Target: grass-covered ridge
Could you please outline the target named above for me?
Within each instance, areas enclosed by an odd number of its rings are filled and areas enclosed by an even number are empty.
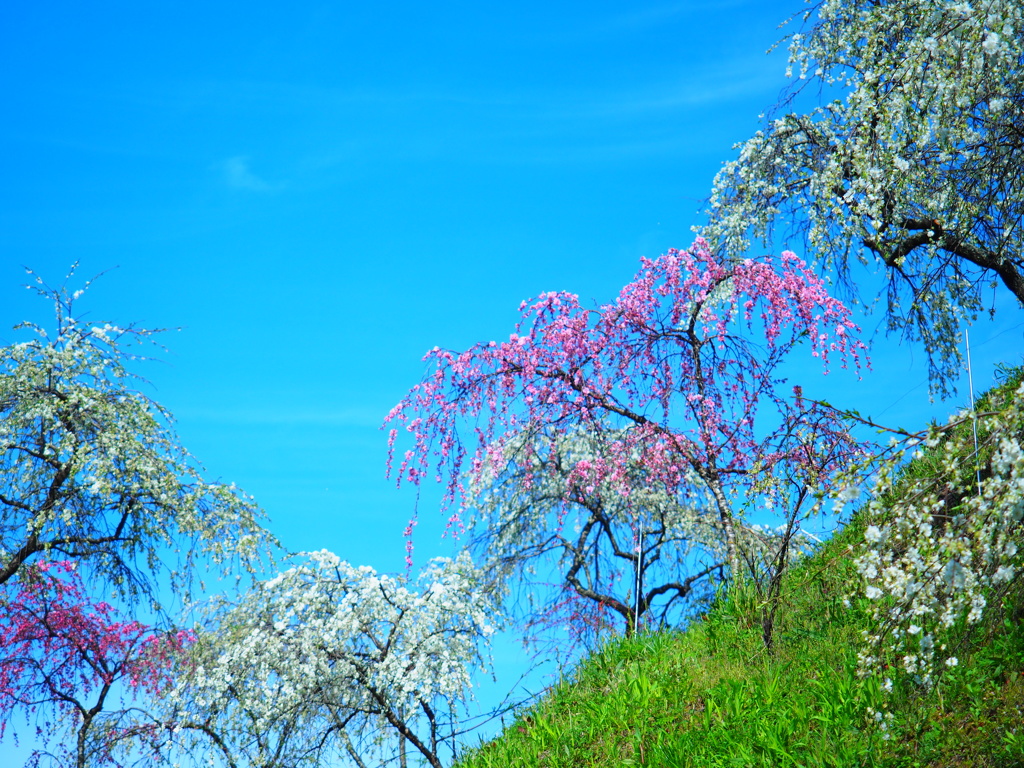
[[[956,648],[960,664],[943,672],[935,685],[926,689],[895,669],[899,661],[891,658],[893,691],[882,692],[883,675],[859,676],[856,662],[866,632],[873,632],[871,602],[863,597],[863,580],[853,562],[864,541],[866,516],[856,513],[848,525],[821,549],[795,566],[785,578],[773,653],[767,653],[761,636],[760,611],[753,590],[735,589],[686,631],[657,633],[613,642],[587,660],[529,711],[523,711],[499,738],[465,754],[459,768],[618,766],[993,766],[1024,766],[1024,580],[1020,577],[990,597],[982,622],[969,626],[957,624],[941,640]],[[1024,374],[1017,368],[979,402],[979,408],[1004,408],[1013,401]],[[931,458],[926,452],[904,471],[909,478],[924,473]]]

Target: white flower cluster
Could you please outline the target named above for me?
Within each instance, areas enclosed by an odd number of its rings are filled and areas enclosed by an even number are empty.
[[[902,469],[892,460],[881,468],[867,513],[871,522],[864,532],[864,550],[856,564],[865,580],[865,595],[876,602],[874,616],[879,630],[868,638],[870,648],[861,655],[863,671],[871,672],[884,652],[901,657],[904,670],[928,686],[940,661],[950,668],[959,662],[937,638],[958,622],[975,623],[981,619],[990,595],[1019,576],[1019,549],[1024,513],[1024,453],[1020,444],[1024,418],[1024,385],[1020,386],[1001,411],[978,417],[983,440],[976,455],[970,430],[955,431],[950,425],[933,430],[917,462],[929,461],[933,469],[924,475]],[[961,413],[953,419],[953,427],[965,418]],[[885,496],[896,500],[883,504]]]
[[[823,266],[848,281],[850,260],[882,260],[891,271],[888,301],[890,327],[922,340],[929,351],[934,381],[960,369],[956,330],[963,316],[972,316],[982,307],[981,289],[1007,270],[1020,274],[1024,232],[1017,224],[1024,213],[1024,177],[1019,172],[1019,127],[1024,119],[1024,7],[1020,0],[983,0],[953,4],[945,0],[823,0],[808,31],[791,36],[790,65],[803,78],[811,77],[824,92],[843,96],[802,113],[793,112],[772,118],[765,129],[738,146],[739,158],[726,164],[716,178],[703,237],[740,259],[753,240],[771,241],[774,224],[793,225],[807,237],[802,249]],[[803,104],[806,92],[783,104]]]
[[[166,699],[169,721],[179,723],[181,745],[194,749],[203,742],[214,752],[228,750],[236,762],[257,765],[311,764],[333,752],[350,756],[390,750],[405,739],[433,765],[442,739],[449,738],[470,695],[472,671],[490,666],[482,651],[498,620],[489,596],[479,588],[478,575],[467,555],[433,561],[420,577],[417,590],[402,578],[378,574],[371,567],[350,565],[326,550],[305,554],[306,561],[261,584],[235,605],[218,609],[211,627],[201,633],[194,654],[179,683]]]

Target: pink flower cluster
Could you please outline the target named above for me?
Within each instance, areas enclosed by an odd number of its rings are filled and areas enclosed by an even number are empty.
[[[0,734],[17,710],[43,715],[48,707],[56,708],[58,716],[78,716],[87,708],[84,698],[106,690],[117,681],[125,681],[130,688],[156,693],[169,684],[174,661],[195,637],[189,630],[163,634],[137,621],[116,621],[114,607],[104,602],[90,603],[73,562],[61,561],[25,565],[19,575],[18,592],[11,598],[0,601]]]
[[[864,365],[864,348],[848,310],[794,254],[730,264],[718,261],[705,242],[698,239],[688,251],[672,250],[657,259],[643,259],[641,270],[612,303],[589,310],[572,293],[545,293],[521,306],[522,317],[508,341],[480,343],[461,353],[436,348],[425,356],[433,368],[389,414],[389,476],[400,428],[411,435],[412,444],[399,461],[397,480],[418,483],[432,473],[446,484],[446,505],[462,496],[464,471],[501,470],[502,439],[526,430],[614,430],[607,459],[592,459],[577,466],[569,481],[590,486],[602,480],[621,481],[622,494],[628,495],[627,458],[639,456],[655,481],[677,490],[688,472],[724,485],[728,479],[746,478],[746,487],[752,487],[751,469],[770,473],[778,462],[800,462],[821,451],[794,437],[810,429],[815,436],[811,443],[848,441],[839,419],[801,398],[789,399],[780,394],[778,366],[801,343],[827,367],[836,358],[842,367]],[[769,432],[756,430],[757,415],[766,402],[774,412]]]

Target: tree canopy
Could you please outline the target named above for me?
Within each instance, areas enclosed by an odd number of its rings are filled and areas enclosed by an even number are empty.
[[[872,304],[854,264],[882,265],[888,278],[884,303],[889,328],[922,342],[928,353],[933,388],[945,392],[960,366],[959,327],[985,307],[985,289],[1001,286],[1024,302],[1024,180],[1019,169],[1024,145],[1024,9],[1018,0],[986,0],[972,3],[947,0],[823,0],[804,14],[805,29],[791,37],[790,70],[798,79],[790,95],[771,113],[764,129],[739,146],[739,157],[723,166],[714,183],[707,226],[699,228],[715,249],[730,258],[741,258],[755,242],[801,234],[801,250],[824,271],[834,273],[849,292]],[[818,106],[798,110],[816,86]]]
[[[16,591],[11,590],[3,597],[0,627],[0,737],[19,714],[31,721],[34,717],[41,742],[31,758],[37,766],[45,756],[56,764],[84,768],[95,765],[126,765],[114,758],[111,750],[134,721],[137,698],[158,692],[169,683],[176,658],[194,637],[187,629],[164,633],[135,620],[120,620],[113,606],[90,595],[73,563],[40,561],[26,565],[19,574]]]
[[[563,578],[576,593],[632,618],[628,597],[594,589],[578,578],[584,563],[593,566],[602,557],[593,550],[604,538],[613,561],[636,561],[639,528],[645,521],[667,560],[683,565],[671,549],[697,544],[710,559],[696,571],[723,571],[731,580],[741,573],[747,516],[768,497],[787,520],[795,508],[804,516],[817,508],[808,497],[828,487],[831,477],[860,450],[835,412],[803,398],[799,386],[787,392],[779,366],[800,348],[823,364],[860,365],[863,348],[847,307],[829,295],[824,284],[793,254],[729,264],[718,260],[699,239],[691,249],[642,260],[641,270],[612,303],[591,310],[567,293],[547,293],[524,305],[522,318],[507,342],[483,342],[461,353],[435,349],[426,356],[432,367],[388,418],[413,436],[399,466],[400,479],[418,483],[433,474],[447,486],[449,502],[460,501],[478,523],[479,551],[520,564],[549,548],[562,548]],[[693,582],[675,572],[648,597],[689,595]],[[574,521],[596,537],[574,540],[565,528]],[[395,453],[399,430],[394,428],[390,438]]]
[[[369,566],[353,566],[327,551],[307,553],[293,567],[256,586],[238,601],[217,600],[176,680],[149,726],[153,757],[174,764],[185,755],[197,760],[216,759],[231,767],[289,768],[321,765],[335,757],[350,759],[360,766],[376,764],[409,750],[435,768],[465,726],[465,705],[471,694],[470,672],[490,666],[485,647],[499,620],[489,592],[481,588],[479,577],[467,555],[432,561],[416,581],[377,573]]]

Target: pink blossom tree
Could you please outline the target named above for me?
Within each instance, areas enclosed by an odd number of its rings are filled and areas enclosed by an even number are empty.
[[[121,765],[114,752],[122,741],[146,733],[132,726],[135,717],[129,702],[138,693],[157,694],[169,683],[173,661],[193,639],[191,631],[160,632],[137,621],[117,621],[115,609],[105,602],[91,604],[73,563],[40,561],[21,567],[16,594],[0,603],[0,737],[19,713],[23,714],[41,745],[32,755],[29,765],[37,765],[46,758],[60,765],[86,766],[100,764]]]
[[[503,553],[502,573],[516,577],[528,572],[538,538],[555,539],[564,552],[572,551],[571,512],[582,530],[595,519],[587,511],[587,499],[621,508],[616,520],[623,552],[632,548],[635,567],[660,555],[657,546],[645,551],[638,534],[647,516],[648,532],[665,522],[649,496],[656,492],[661,506],[691,510],[694,522],[715,535],[693,537],[711,556],[698,567],[710,573],[718,557],[726,578],[735,581],[744,571],[743,562],[785,563],[785,558],[747,558],[750,546],[767,553],[780,541],[792,542],[793,524],[816,511],[833,475],[859,450],[835,411],[803,398],[799,387],[785,388],[780,366],[802,345],[827,373],[831,363],[861,368],[865,354],[850,312],[794,254],[729,263],[718,260],[701,239],[686,251],[672,250],[657,259],[643,259],[641,270],[612,303],[591,310],[569,293],[546,293],[521,306],[522,317],[507,341],[480,343],[461,353],[436,348],[426,355],[431,370],[389,414],[389,472],[397,470],[398,480],[418,484],[431,475],[444,484],[446,509],[458,505],[450,523],[475,525],[477,548]],[[521,549],[508,549],[500,512],[509,510],[509,488],[519,495],[518,513],[538,508],[537,490],[548,502],[546,512],[514,530]],[[790,526],[788,534],[771,535],[749,524],[755,508],[767,500]],[[615,596],[628,625],[658,592],[626,583],[633,596]],[[613,608],[613,597],[573,582],[573,556],[561,559],[563,577],[576,595]],[[401,430],[410,435],[412,444],[394,463]],[[596,448],[565,445],[571,435]],[[686,567],[677,557],[671,567]],[[661,594],[679,596],[668,587]]]

